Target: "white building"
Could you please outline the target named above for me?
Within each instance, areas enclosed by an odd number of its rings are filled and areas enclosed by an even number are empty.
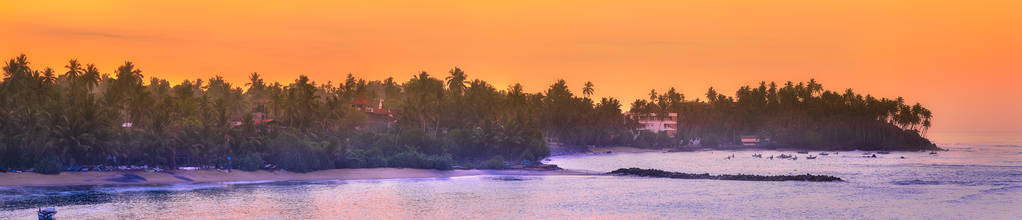
[[[677,133],[678,123],[678,113],[670,113],[665,117],[659,117],[654,113],[650,113],[648,114],[628,114],[628,116],[637,121],[641,126],[638,130],[644,130],[656,133],[665,132],[669,135],[673,137]]]

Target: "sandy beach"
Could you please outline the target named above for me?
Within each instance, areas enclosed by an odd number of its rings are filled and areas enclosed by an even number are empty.
[[[600,147],[590,146],[588,148],[590,152],[595,153],[604,153],[608,152],[615,153],[634,153],[655,152],[664,152],[670,149],[650,149],[640,148],[628,146],[620,146],[604,147]]]
[[[421,178],[436,178],[481,175],[588,175],[584,173],[564,170],[548,171],[523,170],[519,169],[503,170],[454,170],[446,171],[422,169],[396,168],[368,168],[366,169],[335,169],[301,173],[273,171],[245,171],[235,170],[229,173],[216,170],[179,170],[167,172],[124,171],[96,172],[65,172],[55,175],[46,175],[34,173],[0,173],[0,186],[63,186],[86,185],[147,185],[222,182],[249,181],[298,181],[321,180],[355,180],[378,179]]]

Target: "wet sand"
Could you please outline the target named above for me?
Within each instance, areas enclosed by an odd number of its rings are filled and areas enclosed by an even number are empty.
[[[86,185],[148,185],[219,182],[254,181],[299,181],[322,180],[356,180],[379,179],[422,178],[436,178],[481,175],[590,175],[585,173],[565,170],[543,171],[517,169],[507,170],[454,170],[446,171],[422,169],[396,168],[369,168],[365,169],[335,169],[301,173],[274,171],[245,171],[235,170],[229,173],[216,170],[181,170],[158,172],[130,171],[91,172],[65,172],[55,175],[46,175],[34,173],[0,173],[0,186],[63,186]]]

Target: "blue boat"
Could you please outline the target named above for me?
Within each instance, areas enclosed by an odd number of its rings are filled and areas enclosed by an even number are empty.
[[[39,209],[37,213],[38,217],[39,220],[53,220],[55,215],[57,212],[55,208],[50,207],[52,208],[40,209]]]

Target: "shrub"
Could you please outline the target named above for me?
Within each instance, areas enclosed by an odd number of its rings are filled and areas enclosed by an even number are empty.
[[[532,162],[537,161],[536,157],[532,154],[531,150],[525,149],[519,157],[520,160],[523,161],[527,161]]]
[[[657,148],[670,147],[674,146],[676,141],[664,132],[656,133],[648,131],[640,131],[639,135],[637,136],[633,146],[640,148]]]
[[[33,167],[35,172],[42,174],[59,174],[61,167],[61,163],[56,155],[51,154],[47,154],[40,160],[35,163]]]
[[[444,154],[442,155],[432,155],[430,160],[432,164],[432,168],[434,169],[441,170],[451,170],[452,168],[452,164],[454,164],[454,160],[450,154]]]
[[[476,150],[478,149],[474,143],[472,143],[472,137],[470,133],[464,130],[460,129],[451,129],[446,135],[446,140],[448,144],[450,152],[451,152],[460,157],[473,156],[477,154]]]
[[[292,147],[281,152],[279,156],[278,167],[285,170],[295,172],[307,172],[316,170],[313,165],[312,167],[313,162],[308,161],[308,153],[305,149],[301,149],[294,147]]]
[[[636,138],[637,139],[633,142],[635,143],[635,147],[642,148],[651,148],[656,145],[656,141],[655,134],[651,132],[643,130],[644,131],[640,131]]]
[[[547,145],[541,134],[537,134],[532,136],[529,141],[529,153],[533,155],[532,159],[536,161],[540,160],[550,155],[550,149]]]
[[[421,153],[414,151],[407,151],[396,154],[389,159],[389,165],[393,167],[412,168],[419,168],[423,167],[427,162],[426,156]]]
[[[233,164],[235,168],[246,171],[252,171],[260,169],[264,163],[263,159],[259,153],[252,152],[244,154],[237,156]]]
[[[363,168],[367,167],[367,159],[366,152],[362,150],[357,149],[346,153],[345,156],[345,160],[344,164],[346,168]]]
[[[318,170],[333,168],[333,163],[331,155],[327,150],[323,148],[322,143],[314,142],[291,135],[281,135],[271,140],[272,146],[280,146],[281,150],[278,160],[278,167],[287,170],[295,172],[308,172]]]
[[[404,148],[399,145],[396,137],[392,135],[378,135],[378,139],[369,146],[370,148],[380,150],[381,154],[387,154],[389,155],[399,153]]]
[[[387,167],[388,165],[388,161],[387,161],[385,156],[381,150],[377,149],[373,149],[369,151],[368,150],[367,154],[365,167],[368,168]]]
[[[450,170],[453,161],[449,155],[428,155],[415,151],[406,151],[397,154],[391,157],[388,163],[391,167],[414,168],[427,169]]]
[[[425,133],[419,129],[405,129],[399,134],[398,139],[398,144],[402,146],[416,146],[418,151],[427,154],[438,154],[444,151],[443,147],[443,143],[438,139],[430,136]]]
[[[478,168],[483,169],[503,169],[505,168],[504,163],[504,159],[501,155],[497,155],[488,160],[485,161],[480,164],[479,164]]]
[[[612,144],[617,145],[633,145],[634,147],[635,141],[635,134],[630,131],[626,129],[619,129],[613,134]]]

